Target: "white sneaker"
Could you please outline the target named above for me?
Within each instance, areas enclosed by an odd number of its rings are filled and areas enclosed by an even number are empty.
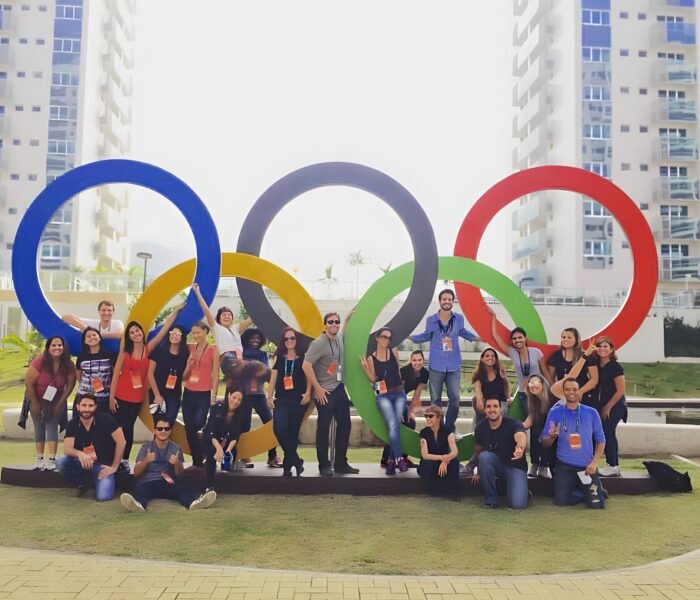
[[[123,507],[127,510],[131,512],[146,512],[146,510],[141,503],[138,502],[132,495],[127,493],[123,493],[120,497],[120,501]]]
[[[190,504],[189,509],[190,510],[204,509],[209,507],[216,501],[217,495],[214,490],[210,490],[205,493],[196,499]]]
[[[56,460],[55,458],[49,458],[44,464],[44,469],[47,471],[54,471],[57,469],[57,465]]]
[[[37,470],[42,471],[45,469],[45,465],[44,460],[43,458],[37,458],[32,468],[33,470]]]
[[[545,466],[540,466],[538,470],[538,476],[547,479],[552,479],[552,474],[550,468]]]
[[[530,477],[534,478],[538,476],[538,466],[534,464],[532,464],[529,469],[527,476]]]
[[[599,469],[599,474],[604,477],[617,477],[621,476],[621,472],[619,466],[609,466]]]

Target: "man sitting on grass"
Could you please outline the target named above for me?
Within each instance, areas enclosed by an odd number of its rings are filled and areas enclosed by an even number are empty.
[[[87,487],[86,475],[90,472],[94,484],[97,501],[104,501],[113,499],[115,488],[115,474],[121,462],[126,443],[123,431],[116,420],[108,413],[96,414],[97,406],[95,397],[91,394],[85,394],[79,400],[76,406],[78,413],[67,425],[64,441],[64,455],[57,461],[58,469],[64,476],[68,482],[78,488],[78,494],[82,495]]]
[[[174,482],[183,472],[183,454],[178,445],[170,440],[171,426],[166,416],[162,414],[156,418],[154,440],[147,442],[140,448],[134,470],[134,477],[139,479],[133,494],[123,493],[120,498],[121,504],[130,512],[145,512],[149,501],[157,498],[175,500],[189,510],[203,509],[211,506],[216,499],[216,491],[210,491],[196,498],[186,487]]]

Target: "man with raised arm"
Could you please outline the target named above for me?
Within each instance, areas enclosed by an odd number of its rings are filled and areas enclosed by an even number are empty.
[[[438,295],[439,311],[426,319],[426,330],[422,333],[411,336],[411,340],[415,343],[430,342],[429,355],[429,391],[432,404],[442,407],[442,389],[446,386],[448,405],[445,418],[445,425],[454,432],[459,410],[461,354],[459,347],[459,338],[461,337],[469,341],[478,341],[477,335],[464,327],[464,317],[460,314],[452,311],[455,295],[451,289],[444,289]]]
[[[82,332],[87,327],[93,327],[99,330],[100,334],[103,339],[121,339],[124,332],[124,325],[122,321],[113,318],[115,307],[113,303],[109,300],[102,300],[98,305],[99,319],[82,318],[71,314],[67,314],[62,316],[63,321],[75,327]]]

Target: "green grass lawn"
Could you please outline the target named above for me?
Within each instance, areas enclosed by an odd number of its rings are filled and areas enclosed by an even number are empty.
[[[700,515],[697,492],[676,495],[662,494],[611,497],[605,511],[554,507],[550,499],[536,498],[526,511],[484,509],[478,496],[456,502],[420,496],[389,497],[317,496],[221,496],[211,509],[191,514],[172,502],[155,501],[146,515],[125,513],[117,501],[99,504],[89,499],[77,499],[68,489],[46,490],[0,486],[0,514],[12,516],[3,520],[3,545],[169,560],[273,568],[374,574],[487,575],[552,573],[614,568],[646,563],[696,549],[700,544]],[[1,441],[0,464],[31,461],[32,443]],[[350,451],[351,463],[378,461],[379,449],[357,449]],[[690,471],[695,487],[700,486],[700,470],[678,461],[669,461],[682,471]],[[625,470],[643,468],[639,459],[621,461]],[[313,469],[313,448],[302,449]]]

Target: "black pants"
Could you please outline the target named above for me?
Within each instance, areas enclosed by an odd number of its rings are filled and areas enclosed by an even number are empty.
[[[455,496],[459,495],[459,462],[455,458],[447,464],[447,474],[443,477],[439,476],[438,471],[441,461],[427,460],[422,459],[419,464],[417,471],[424,483],[427,492],[432,495],[451,496]]]
[[[201,441],[199,438],[198,432],[205,426],[210,405],[211,395],[211,391],[194,391],[185,389],[183,393],[183,398],[182,411],[186,434],[192,458],[193,465],[198,466],[202,466],[204,461],[204,455]]]
[[[215,484],[215,477],[217,464],[215,458],[216,449],[209,438],[205,443],[206,461],[205,465],[206,481],[206,488],[214,488]],[[228,439],[220,440],[219,441],[225,452],[229,443]],[[231,451],[232,455],[232,469],[233,467],[233,463],[237,457],[237,446]]]
[[[134,490],[133,496],[145,509],[149,501],[153,499],[163,499],[176,500],[187,509],[195,499],[195,497],[188,489],[181,485],[176,483],[168,483],[163,479],[144,482],[138,482]]]
[[[544,422],[540,423],[535,423],[533,419],[533,423],[530,430],[530,452],[531,464],[540,466],[549,467],[551,462],[551,452],[552,448],[547,448],[540,438],[542,437]]]
[[[118,406],[114,417],[122,428],[126,442],[123,458],[129,460],[131,450],[133,445],[134,435],[134,426],[141,408],[141,402],[129,402],[117,399]]]
[[[278,441],[284,452],[283,468],[288,470],[299,464],[300,458],[298,454],[299,433],[304,414],[307,407],[300,404],[301,398],[296,399],[277,399],[275,403],[275,407],[273,415],[273,430]]]
[[[242,430],[244,432],[250,431],[252,419],[252,411],[255,410],[263,425],[273,419],[272,412],[267,405],[267,398],[265,394],[250,394],[245,396],[242,403],[242,407],[244,411],[245,421]],[[268,451],[268,460],[277,457],[277,450],[275,446]]]
[[[322,405],[316,400],[316,406],[318,413],[316,441],[317,456],[319,467],[331,466],[328,455],[329,437],[329,431],[332,419],[336,421],[337,425],[335,445],[335,466],[343,466],[347,464],[347,451],[351,427],[350,410],[350,402],[343,384],[339,384],[332,392],[327,395],[327,403]]]

